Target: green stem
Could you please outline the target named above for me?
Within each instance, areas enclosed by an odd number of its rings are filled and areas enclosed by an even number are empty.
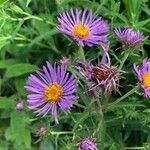
[[[81,108],[87,109],[86,108],[86,106],[80,104],[71,100],[68,100],[71,102],[75,105]]]
[[[119,67],[120,71],[121,70],[124,64],[130,53],[128,52],[127,51],[124,55]]]
[[[132,94],[136,91],[138,87],[137,86],[135,87],[131,90],[121,97],[119,98],[115,101],[108,105],[107,109],[110,109],[114,107],[120,102]]]
[[[13,21],[23,21],[33,19],[46,22],[46,23],[55,27],[56,25],[57,27],[57,24],[46,20],[47,19],[39,18],[41,17],[31,15],[27,13],[23,13],[28,17],[20,18],[9,18]]]
[[[85,61],[85,57],[84,50],[80,45],[79,52],[79,58]]]
[[[100,99],[95,99],[97,100],[98,110],[97,109],[99,116],[99,121],[97,129],[96,128],[95,133],[97,133],[98,138],[100,141],[99,140],[100,145],[100,149],[103,150],[104,148],[104,139],[105,133],[104,118],[103,109],[101,104],[99,100]]]
[[[85,108],[83,109],[87,108],[85,106],[75,102],[73,104],[81,108]]]
[[[69,131],[57,132],[54,131],[50,132],[50,134],[54,135],[58,135],[71,134],[75,134],[73,132]]]
[[[126,147],[125,150],[147,150],[143,147]]]

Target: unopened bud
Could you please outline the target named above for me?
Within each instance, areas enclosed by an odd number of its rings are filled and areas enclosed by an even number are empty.
[[[16,105],[16,109],[20,111],[24,109],[24,103],[22,102],[18,102]]]

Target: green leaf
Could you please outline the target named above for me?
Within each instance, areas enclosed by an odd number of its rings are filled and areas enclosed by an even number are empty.
[[[150,113],[150,109],[147,109],[142,112],[146,113]]]
[[[23,137],[24,135],[24,139],[23,139],[26,147],[27,149],[31,149],[31,137],[30,130],[26,129],[25,130]]]
[[[0,141],[0,150],[8,150],[8,147],[9,143],[8,145],[7,141]]]
[[[5,138],[9,141],[13,141],[14,139],[13,134],[12,136],[11,128],[10,127],[6,129],[5,134]]]
[[[0,5],[7,1],[8,0],[0,0]]]
[[[34,39],[32,41],[29,45],[29,47],[33,46],[33,45],[38,43],[42,41],[43,39],[48,40],[49,38],[57,33],[56,29],[52,29],[48,32],[45,32],[45,33],[38,36]]]
[[[17,64],[13,65],[7,69],[6,73],[5,74],[6,77],[10,78],[11,77],[15,77],[23,75],[27,73],[30,73],[36,71],[34,70],[38,70],[38,67],[37,66],[25,63],[21,63],[23,64]]]
[[[21,8],[14,4],[11,6],[11,10],[15,11],[17,13],[22,14],[24,12]]]
[[[54,145],[51,140],[50,137],[45,139],[41,142],[40,149],[41,150],[55,150]]]
[[[16,36],[16,35],[19,31],[24,22],[22,19],[21,22],[20,20],[17,26],[16,24],[16,29],[13,31],[11,39],[14,40],[14,39]]]
[[[144,26],[149,23],[150,23],[150,19],[149,19],[142,21],[137,24],[138,27]]]
[[[17,144],[18,142],[18,145],[22,143],[23,143],[24,139],[25,127],[25,117],[23,112],[14,111],[13,113],[12,111],[11,117],[11,121],[10,123],[11,127],[11,131],[14,138],[16,142]]]
[[[26,94],[26,90],[22,87],[24,87],[25,83],[26,82],[24,78],[15,78],[14,82],[15,84],[16,89],[21,96],[25,96]]]
[[[8,59],[6,60],[1,60],[0,63],[0,69],[2,69],[10,67],[12,65],[16,64],[17,62],[17,60],[15,59]]]
[[[6,98],[8,97],[0,97],[0,109],[4,109],[13,108],[15,104],[14,97]]]
[[[27,8],[29,4],[30,4],[31,0],[27,0],[26,5]]]

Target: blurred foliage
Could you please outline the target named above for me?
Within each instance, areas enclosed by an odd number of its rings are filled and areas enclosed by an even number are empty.
[[[58,61],[64,56],[70,57],[73,65],[78,58],[78,47],[74,41],[70,38],[57,32],[56,28],[58,24],[57,17],[60,13],[71,8],[85,8],[92,9],[94,13],[107,19],[111,28],[110,35],[110,54],[112,59],[112,63],[117,65],[121,59],[123,51],[120,47],[120,43],[116,41],[113,31],[116,26],[130,26],[143,32],[147,38],[150,34],[150,10],[148,6],[150,0],[62,0],[0,0],[0,96],[0,150],[74,150],[78,146],[81,139],[90,136],[97,138],[96,141],[101,149],[114,150],[137,149],[150,150],[150,102],[142,94],[138,92],[128,97],[122,102],[116,105],[112,108],[104,111],[104,120],[101,126],[98,126],[99,115],[94,110],[95,101],[85,95],[82,91],[84,86],[81,81],[78,93],[80,97],[79,103],[87,107],[84,109],[76,106],[66,115],[60,112],[60,125],[55,125],[51,115],[44,118],[35,118],[34,113],[26,107],[24,111],[18,111],[15,107],[16,103],[23,100],[26,106],[26,92],[24,86],[28,75],[41,67],[48,60],[53,63]],[[131,85],[136,85],[137,81],[132,70],[133,63],[140,63],[142,59],[150,56],[149,47],[150,42],[148,38],[144,41],[140,50],[133,55],[129,57],[123,70],[127,72],[124,76],[125,78],[121,80],[121,87],[120,89],[122,96],[131,89]],[[99,46],[91,48],[85,47],[86,59],[100,59],[102,54],[102,50]],[[38,132],[39,128],[44,126],[48,129],[47,135],[41,137]],[[110,103],[121,96],[114,93],[112,99],[110,99]],[[106,104],[103,100],[101,104]],[[74,70],[69,69],[74,73]],[[119,51],[115,49],[120,48]]]

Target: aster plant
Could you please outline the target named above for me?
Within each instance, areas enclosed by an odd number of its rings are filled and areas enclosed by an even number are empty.
[[[107,22],[100,17],[97,17],[93,16],[92,10],[88,10],[86,9],[82,11],[77,9],[75,10],[71,9],[70,12],[67,11],[61,14],[59,18],[58,16],[58,21],[60,24],[58,28],[59,31],[70,36],[74,38],[79,45],[83,47],[83,46],[88,45],[88,46],[99,45],[108,41],[107,37],[108,37],[109,26],[108,26]]]
[[[44,116],[50,112],[54,118],[56,123],[58,123],[58,119],[57,110],[59,108],[64,112],[66,112],[68,108],[72,107],[73,103],[73,101],[75,101],[79,98],[74,94],[77,90],[77,79],[67,71],[65,66],[64,65],[58,66],[54,65],[53,67],[48,61],[46,66],[43,66],[42,71],[37,71],[37,75],[32,74],[28,77],[27,86],[25,86],[26,90],[30,92],[31,93],[27,96],[29,107],[30,109],[34,109],[37,116],[42,115]]]
[[[142,66],[141,67],[135,64],[134,65],[134,69],[137,75],[139,82],[140,87],[143,89],[144,93],[144,95],[148,98],[150,98],[150,59],[146,58],[143,60]]]
[[[0,0],[0,18],[1,22],[0,29],[0,119],[0,150],[84,150],[118,150],[145,149],[150,150],[150,116],[150,100],[150,61],[148,47],[149,39],[144,37],[149,36],[149,17],[148,0],[126,0],[122,1],[92,0],[61,0],[45,1],[28,0],[24,1],[18,0],[14,1],[4,0]],[[128,28],[127,23],[133,26]]]

